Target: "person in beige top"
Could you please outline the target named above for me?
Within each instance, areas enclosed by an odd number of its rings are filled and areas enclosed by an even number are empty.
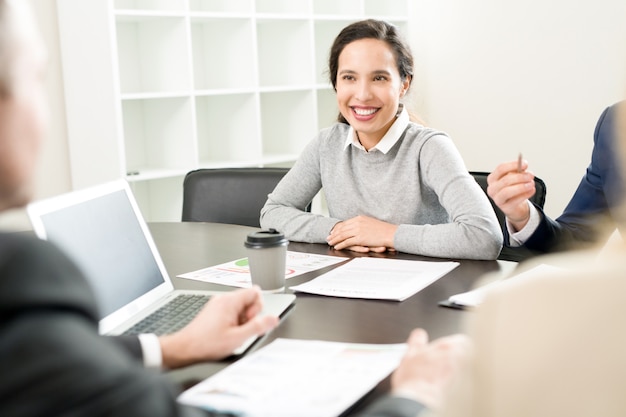
[[[506,286],[490,296],[481,307],[469,325],[469,332],[474,344],[472,357],[460,373],[459,380],[444,401],[443,416],[504,416],[508,417],[601,416],[605,417],[626,415],[626,332],[620,323],[626,316],[626,304],[623,299],[626,289],[626,246],[620,244],[600,256],[597,252],[575,253],[541,259],[544,263],[561,265],[564,271]]]

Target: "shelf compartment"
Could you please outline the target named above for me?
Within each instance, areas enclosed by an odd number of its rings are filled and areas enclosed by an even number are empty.
[[[332,88],[317,89],[317,114],[318,130],[328,127],[336,123],[339,112],[336,98],[336,94]]]
[[[116,10],[147,10],[170,11],[184,11],[186,6],[186,0],[114,0],[114,6]]]
[[[197,151],[195,145],[192,110],[192,98],[181,98],[158,99],[144,100],[127,100],[122,103],[124,134],[125,139],[126,173],[130,176],[144,176],[156,170],[170,170],[185,169],[196,164]]]
[[[342,16],[346,15],[355,16],[359,16],[363,14],[363,6],[361,0],[347,0],[343,1],[331,0],[315,0],[313,3],[313,13],[317,15],[338,15]]]
[[[407,20],[409,15],[408,4],[407,0],[388,0],[384,1],[376,0],[364,0],[364,10],[366,15],[371,16],[382,16],[383,18],[388,17],[406,16]]]
[[[334,20],[328,21],[316,21],[314,25],[315,51],[315,56],[316,82],[330,84],[330,78],[328,72],[328,61],[331,47],[335,39],[342,29],[354,21],[355,20]]]
[[[261,155],[261,144],[259,134],[259,126],[257,105],[258,101],[256,94],[237,94],[233,95],[202,96],[196,98],[197,140],[200,164],[204,166],[223,163],[246,164],[259,159]]]
[[[193,67],[194,73],[194,86],[196,90],[243,88],[252,89],[256,84],[256,71],[255,56],[253,48],[254,37],[251,19],[194,19],[191,22]],[[228,36],[223,35],[228,32]]]
[[[311,84],[314,79],[313,61],[312,54],[307,52],[312,46],[310,20],[303,19],[294,21],[278,20],[257,20],[257,32],[259,71],[259,83],[261,87],[270,86],[300,85]]]
[[[316,125],[314,91],[310,90],[270,93],[264,93],[260,94],[261,110],[261,120],[263,143],[263,155],[268,157],[275,158],[279,155],[284,155],[288,159],[299,155],[308,142],[314,137],[318,130]]]
[[[248,14],[252,14],[253,8],[254,0],[189,0],[190,11],[194,12],[198,11],[201,12],[233,13]]]
[[[173,17],[121,16],[116,19],[116,28],[120,82],[120,89],[122,94],[166,92],[171,91],[188,91],[192,88],[190,50],[188,46],[186,26],[186,19],[182,17]]]
[[[310,14],[310,10],[309,1],[295,0],[256,0],[256,13],[300,15],[306,15]]]

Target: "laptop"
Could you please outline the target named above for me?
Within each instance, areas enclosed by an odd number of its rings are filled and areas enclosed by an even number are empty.
[[[164,334],[173,332],[191,320],[209,297],[219,293],[215,291],[185,290],[175,290],[128,184],[125,180],[118,180],[32,203],[26,208],[34,230],[38,237],[56,244],[70,257],[84,273],[95,293],[99,311],[99,333],[109,335],[148,333]],[[294,302],[294,294],[264,294],[264,313],[282,316]],[[183,314],[183,322],[175,325],[169,324],[165,326],[158,321],[171,319],[174,314],[167,310],[170,303],[183,299],[182,308],[188,308]],[[241,354],[259,338],[253,337],[235,350],[234,354]],[[137,329],[138,323],[158,322],[145,329]],[[191,306],[195,299],[195,307]]]

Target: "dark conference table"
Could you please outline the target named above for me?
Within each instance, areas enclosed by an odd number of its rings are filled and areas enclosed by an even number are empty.
[[[437,303],[454,294],[470,290],[484,273],[502,271],[503,265],[497,261],[458,260],[461,265],[428,287],[402,302],[330,297],[297,293],[295,305],[287,313],[279,326],[250,348],[247,353],[251,352],[278,338],[321,340],[360,343],[404,343],[413,328],[421,327],[428,331],[431,339],[462,331],[464,319],[472,312],[441,307]],[[232,287],[179,278],[175,275],[235,260],[246,256],[244,241],[247,234],[257,229],[249,227],[225,224],[180,222],[176,223],[150,223],[149,227],[170,276],[176,288],[189,289],[232,290]],[[172,380],[184,386],[189,386],[221,370],[237,358],[229,358],[223,361],[197,365],[168,373]],[[326,245],[291,242],[287,250],[351,258],[362,255],[349,251],[335,251]],[[388,378],[345,415],[361,409],[375,398],[388,390]],[[286,283],[287,287],[305,282],[340,265],[339,264],[289,279]],[[397,259],[438,261],[442,259],[424,257],[400,253],[366,255]]]

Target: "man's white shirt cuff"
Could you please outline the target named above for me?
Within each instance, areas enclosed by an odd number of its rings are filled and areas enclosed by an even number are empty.
[[[523,245],[531,236],[535,232],[539,225],[541,218],[540,214],[536,207],[528,200],[527,201],[530,212],[530,216],[528,221],[526,225],[520,230],[516,232],[513,232],[513,228],[507,217],[506,226],[509,233],[509,246],[514,247],[518,247]]]
[[[159,340],[157,335],[153,334],[139,334],[138,336],[142,350],[143,356],[143,363],[145,367],[150,368],[161,368],[162,364],[162,354]]]

